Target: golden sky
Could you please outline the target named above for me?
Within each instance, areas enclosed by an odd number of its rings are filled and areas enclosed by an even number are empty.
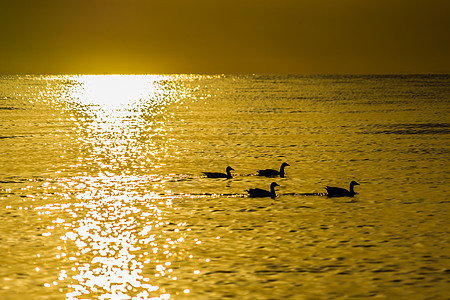
[[[70,0],[1,0],[0,5],[0,74],[32,73],[37,74],[100,74],[119,73],[148,74],[189,73],[212,74],[251,74],[255,73],[276,74],[284,73],[297,74],[450,73],[450,0]]]

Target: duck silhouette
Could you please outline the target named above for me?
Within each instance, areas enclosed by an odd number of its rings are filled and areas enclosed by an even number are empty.
[[[343,188],[336,187],[332,187],[326,186],[327,194],[328,197],[353,197],[356,193],[354,190],[354,186],[360,184],[355,181],[352,181],[350,184],[350,188],[351,189],[347,190]]]
[[[229,171],[234,170],[232,167],[228,166],[226,169],[226,173],[214,172],[203,172],[203,174],[205,174],[207,178],[224,178],[231,179],[232,177],[231,172]]]
[[[249,194],[249,196],[250,198],[269,197],[273,199],[277,196],[275,192],[275,187],[278,186],[279,186],[276,182],[272,182],[270,186],[270,191],[265,190],[257,188],[246,190]]]
[[[288,166],[290,165],[285,162],[283,162],[281,166],[279,171],[274,169],[271,169],[257,170],[258,176],[262,176],[269,177],[279,176],[282,178],[286,177],[285,176],[285,170],[284,170],[286,166]]]

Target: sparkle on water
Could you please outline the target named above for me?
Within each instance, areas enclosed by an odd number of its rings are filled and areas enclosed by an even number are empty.
[[[160,176],[145,174],[148,169],[160,167],[157,160],[166,149],[156,142],[142,143],[142,135],[157,138],[152,140],[164,139],[165,121],[169,116],[164,108],[185,98],[187,92],[180,88],[172,88],[173,81],[165,76],[66,76],[67,87],[63,96],[53,94],[53,98],[62,98],[67,107],[76,107],[71,114],[71,119],[81,128],[77,143],[81,146],[77,164],[70,167],[81,170],[86,175],[57,179],[58,192],[54,192],[55,186],[48,182],[42,185],[44,195],[58,194],[63,201],[35,207],[39,214],[50,216],[55,211],[68,216],[67,220],[57,216],[53,221],[55,225],[42,235],[50,236],[55,227],[64,228],[60,237],[63,244],[58,247],[57,259],[62,261],[58,280],[64,283],[71,277],[66,296],[69,300],[87,295],[101,299],[130,299],[129,293],[136,295],[132,299],[143,299],[152,298],[169,299],[171,295],[155,283],[162,277],[177,281],[177,262],[194,258],[183,245],[190,230],[182,220],[174,224],[165,217],[167,210],[177,210],[171,206],[175,196],[164,189],[165,179]],[[130,161],[130,157],[141,165],[123,167]],[[46,287],[58,286],[58,281],[45,283]],[[190,293],[189,288],[181,288],[183,293]],[[200,274],[199,270],[192,268],[192,274]],[[196,238],[194,244],[202,243]],[[155,193],[155,189],[165,193]],[[52,100],[52,94],[46,96]]]

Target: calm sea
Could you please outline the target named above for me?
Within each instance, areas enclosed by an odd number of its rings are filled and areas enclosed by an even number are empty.
[[[384,76],[127,76],[0,76],[0,299],[240,299],[450,299],[450,211],[449,184],[450,146],[450,75]],[[351,180],[358,181],[355,197],[330,198],[323,195],[326,185],[348,188]],[[248,198],[246,190],[250,188],[268,189],[272,181],[278,182],[277,198]],[[255,176],[257,169],[278,168],[285,161],[288,165],[285,178],[268,178]],[[233,168],[234,179],[207,179],[202,172],[224,172],[227,165]]]

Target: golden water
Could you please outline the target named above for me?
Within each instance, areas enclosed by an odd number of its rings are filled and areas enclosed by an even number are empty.
[[[0,280],[0,299],[281,299],[343,299],[352,298],[403,299],[449,299],[450,293],[449,199],[448,195],[450,80],[447,76],[115,76],[0,76]],[[323,193],[326,185],[347,187],[351,179],[359,182],[355,198],[331,198],[303,193]],[[277,198],[248,198],[245,190],[254,187],[267,189],[273,180],[280,185]],[[257,169],[278,168],[284,160],[289,163],[286,178],[263,178],[254,176]],[[235,176],[232,180],[204,178],[203,171],[224,172],[227,165],[233,166]]]

